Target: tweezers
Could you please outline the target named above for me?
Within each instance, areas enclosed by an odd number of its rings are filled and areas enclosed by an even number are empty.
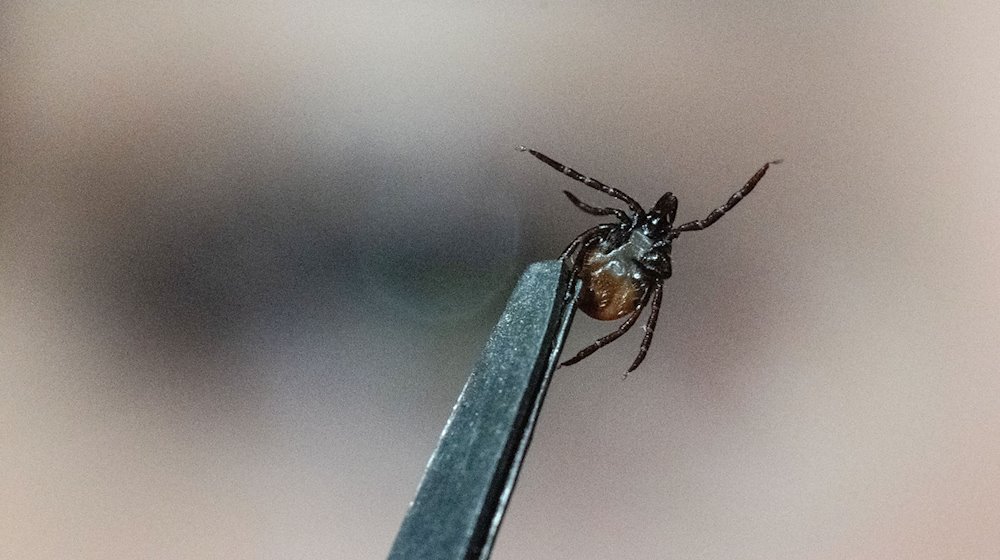
[[[560,261],[545,261],[530,265],[521,277],[453,409],[389,554],[389,560],[483,560],[489,557],[505,511],[527,451],[542,404],[575,309],[575,296],[580,285]]]

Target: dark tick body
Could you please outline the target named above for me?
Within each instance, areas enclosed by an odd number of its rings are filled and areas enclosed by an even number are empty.
[[[575,238],[561,255],[560,259],[571,264],[574,276],[583,282],[577,305],[586,314],[598,320],[625,319],[614,332],[600,338],[560,365],[565,366],[575,364],[624,334],[636,323],[643,309],[649,304],[650,310],[639,352],[626,374],[636,369],[646,356],[656,324],[662,298],[663,282],[671,276],[671,243],[683,232],[702,230],[710,226],[732,208],[756,186],[771,165],[781,162],[776,160],[765,163],[752,177],[721,206],[712,211],[706,218],[673,226],[679,201],[671,192],[664,193],[648,213],[637,202],[622,191],[585,176],[537,151],[520,146],[519,151],[525,151],[564,174],[627,205],[628,211],[619,208],[590,206],[568,191],[562,191],[576,207],[592,215],[616,217],[618,221],[594,226]]]

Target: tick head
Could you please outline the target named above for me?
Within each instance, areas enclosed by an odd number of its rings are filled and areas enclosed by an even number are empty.
[[[678,200],[670,191],[662,195],[647,215],[646,222],[653,237],[659,237],[668,233],[675,219],[678,206]]]

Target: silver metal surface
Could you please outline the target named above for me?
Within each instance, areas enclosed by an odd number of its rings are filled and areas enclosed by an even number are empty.
[[[577,285],[559,260],[532,264],[522,276],[458,399],[389,555],[390,560],[473,559],[488,558],[523,461],[574,310],[573,303]]]

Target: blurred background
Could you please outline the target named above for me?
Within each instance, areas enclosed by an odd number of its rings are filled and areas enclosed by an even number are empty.
[[[966,2],[947,8],[901,2],[849,7],[815,3],[623,3],[533,0],[485,7],[456,2],[291,2],[233,3],[4,2],[0,22],[0,555],[10,559],[381,558],[386,554],[451,407],[519,274],[529,262],[553,258],[595,219],[574,209],[559,191],[569,188],[594,205],[608,202],[513,147],[530,145],[650,204],[667,189],[680,197],[680,221],[704,217],[769,158],[785,158],[744,202],[711,229],[679,239],[656,338],[645,364],[625,382],[619,377],[639,348],[638,330],[556,377],[493,558],[960,559],[1000,557],[1000,86],[1000,13],[989,3]],[[615,327],[579,316],[566,348],[573,352]]]

